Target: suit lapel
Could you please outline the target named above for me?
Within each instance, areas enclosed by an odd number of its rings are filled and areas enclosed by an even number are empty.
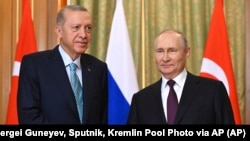
[[[155,83],[152,87],[152,91],[150,91],[149,95],[150,97],[148,98],[153,100],[153,101],[150,106],[151,107],[157,107],[155,108],[151,108],[155,111],[152,112],[156,115],[153,116],[157,118],[154,119],[157,124],[160,121],[161,124],[166,124],[167,122],[164,112],[162,101],[161,92],[161,87],[162,79],[161,79]],[[154,109],[159,109],[157,110]]]
[[[188,73],[186,81],[184,86],[182,95],[179,103],[178,108],[176,115],[175,123],[178,124],[179,122],[185,114],[186,111],[189,106],[189,105],[192,101],[192,100],[195,96],[197,93],[199,80],[193,75],[189,73]]]
[[[51,62],[49,67],[51,71],[51,73],[54,78],[53,78],[56,82],[57,88],[60,92],[60,93],[64,98],[67,103],[68,101],[69,106],[73,111],[78,118],[78,116],[77,109],[75,100],[73,91],[72,91],[70,82],[66,71],[65,66],[58,50],[58,45],[52,52],[50,56],[49,57],[50,62]]]
[[[87,118],[89,111],[90,108],[88,107],[90,106],[92,101],[92,97],[93,95],[91,94],[94,89],[94,79],[93,81],[94,75],[93,77],[94,73],[93,72],[95,71],[90,61],[89,63],[89,59],[86,58],[89,57],[83,54],[81,57],[82,74],[83,86],[84,102],[84,118]],[[86,121],[85,119],[84,121]]]

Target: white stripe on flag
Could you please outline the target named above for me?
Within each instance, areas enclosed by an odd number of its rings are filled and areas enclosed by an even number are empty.
[[[19,61],[15,61],[14,63],[13,72],[12,76],[19,76],[20,67],[21,63]]]

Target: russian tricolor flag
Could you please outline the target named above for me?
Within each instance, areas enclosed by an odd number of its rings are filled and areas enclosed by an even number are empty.
[[[130,42],[128,32],[123,6],[123,0],[116,0],[116,8],[114,13],[112,25],[111,29],[109,42],[106,59],[106,63],[108,64],[109,74],[108,73],[109,89],[109,97],[108,120],[108,124],[126,124],[132,97],[134,93],[138,91],[138,86],[133,58],[131,50]]]

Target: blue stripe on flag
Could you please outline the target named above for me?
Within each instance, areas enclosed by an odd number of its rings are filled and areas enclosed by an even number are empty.
[[[109,124],[126,123],[127,121],[127,117],[129,110],[130,106],[128,102],[126,100],[124,96],[118,86],[110,72],[108,70],[108,74],[109,92],[109,115],[108,120]]]

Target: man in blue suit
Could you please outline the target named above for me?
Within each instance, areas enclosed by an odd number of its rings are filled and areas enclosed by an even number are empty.
[[[24,56],[21,63],[17,98],[18,114],[19,123],[22,124],[107,124],[108,85],[107,74],[107,67],[106,63],[91,55],[85,53],[91,41],[92,21],[90,14],[87,9],[78,5],[68,5],[59,11],[57,16],[55,32],[60,40],[60,43],[54,49],[45,51],[38,52]],[[70,71],[69,64],[74,63],[78,66],[76,72],[82,86],[82,98],[80,99],[83,103],[83,118],[79,119],[76,101],[70,80]]]
[[[202,77],[193,75],[184,68],[187,60],[190,55],[190,49],[186,37],[179,31],[171,29],[168,29],[161,32],[156,38],[154,46],[155,61],[158,69],[162,76],[158,81],[141,90],[133,95],[128,121],[128,124],[170,124],[168,115],[173,114],[174,116],[172,125],[173,124],[234,124],[234,119],[231,104],[225,87],[221,81],[219,81]],[[176,111],[174,114],[168,112],[174,110],[167,103],[170,87],[166,84],[170,79],[175,81],[173,88],[176,94],[178,106]]]

